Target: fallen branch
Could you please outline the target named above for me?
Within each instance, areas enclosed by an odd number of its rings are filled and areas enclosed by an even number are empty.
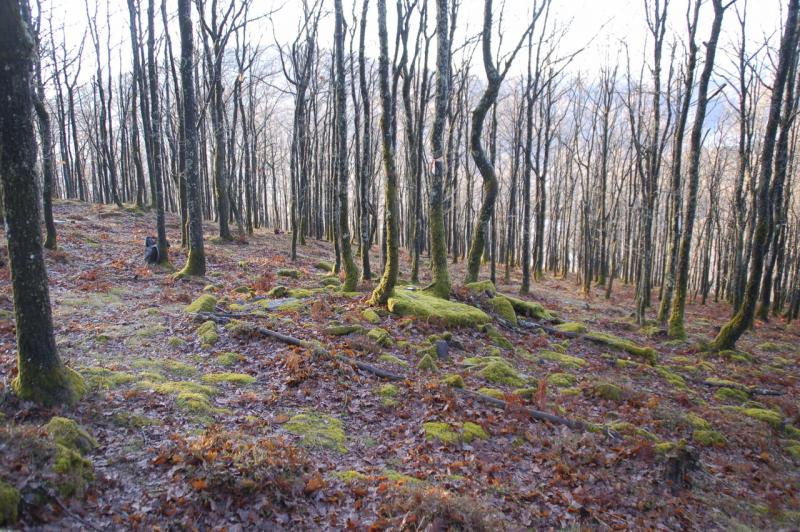
[[[784,392],[762,388],[752,387],[743,384],[730,382],[699,381],[692,381],[697,384],[701,384],[706,386],[720,388],[729,388],[743,391],[752,395],[771,396],[780,396],[784,395]]]

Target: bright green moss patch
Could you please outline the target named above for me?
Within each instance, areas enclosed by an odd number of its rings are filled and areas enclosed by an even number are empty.
[[[436,320],[446,326],[455,327],[464,326],[462,327],[474,326],[490,322],[491,318],[481,310],[466,304],[442,299],[418,290],[410,290],[404,287],[397,287],[387,302],[388,310],[400,316],[411,316],[425,320]]]
[[[736,382],[729,380],[716,378],[714,377],[710,377],[705,379],[704,383],[710,385],[715,386],[719,386],[735,388],[741,388],[742,385]]]
[[[561,366],[569,368],[577,368],[585,366],[587,363],[585,359],[549,350],[544,350],[539,352],[539,354],[543,359],[558,363]]]
[[[383,354],[379,356],[378,361],[386,363],[405,367],[409,366],[408,362],[390,354]]]
[[[417,365],[417,368],[424,371],[437,371],[438,368],[434,358],[432,357],[430,353],[426,353],[420,360]]]
[[[382,471],[383,476],[384,476],[389,480],[400,484],[421,485],[425,482],[413,476],[406,475],[390,469]]]
[[[655,442],[659,440],[657,436],[648,430],[637,427],[631,423],[622,421],[616,422],[609,424],[608,428],[613,431],[628,436],[638,436]]]
[[[778,352],[782,349],[780,344],[773,342],[766,342],[758,345],[756,348],[762,351],[769,352]]]
[[[219,365],[224,366],[231,366],[244,359],[242,355],[232,352],[225,352],[215,356],[215,360]]]
[[[741,408],[741,413],[748,417],[756,419],[766,423],[776,428],[780,427],[782,425],[783,421],[781,414],[775,411],[761,408]]]
[[[204,416],[220,415],[231,413],[227,409],[215,407],[206,394],[196,392],[186,391],[178,394],[176,398],[176,405],[181,409],[193,414]]]
[[[21,498],[20,492],[13,486],[1,480],[0,481],[0,526],[6,526],[13,525],[18,519],[18,510]]]
[[[561,332],[570,333],[583,334],[588,330],[584,324],[576,322],[566,322],[555,326],[555,329]]]
[[[593,395],[607,400],[618,401],[622,401],[623,392],[622,388],[614,384],[605,382],[601,382],[593,385],[592,390]]]
[[[289,432],[302,437],[303,444],[312,447],[321,447],[335,450],[343,453],[347,451],[345,446],[346,438],[342,421],[332,416],[311,410],[294,415],[283,427]]]
[[[217,299],[213,296],[209,294],[202,294],[194,301],[189,305],[185,307],[185,312],[193,314],[200,312],[213,312],[217,303]]]
[[[273,298],[283,298],[288,295],[289,291],[285,286],[277,285],[268,291],[267,295]]]
[[[484,366],[479,373],[485,379],[490,382],[508,385],[514,387],[520,387],[524,386],[525,382],[516,369],[510,365],[507,361],[495,358]]]
[[[138,429],[148,426],[161,425],[161,421],[144,416],[124,411],[115,412],[111,419],[114,424],[123,427]]]
[[[378,396],[381,398],[381,402],[384,406],[391,407],[398,405],[397,397],[399,396],[400,392],[399,388],[393,384],[385,384],[378,387],[377,392]]]
[[[686,389],[687,387],[684,379],[679,375],[675,373],[669,368],[665,366],[655,366],[656,372],[665,380],[677,388],[682,389]]]
[[[741,403],[747,401],[749,398],[749,394],[743,390],[731,388],[720,388],[715,392],[714,397],[718,400],[725,402],[730,402]]]
[[[313,296],[315,292],[313,290],[304,288],[293,288],[288,291],[288,296],[299,299],[307,298]]]
[[[364,474],[354,470],[348,470],[346,471],[337,471],[332,473],[332,477],[333,476],[343,481],[348,484],[367,481],[370,478]]]
[[[203,347],[210,347],[217,343],[219,339],[219,335],[217,331],[217,327],[215,322],[208,320],[197,328],[197,333],[200,338]]]
[[[496,294],[496,289],[494,284],[489,280],[479,281],[470,283],[466,283],[464,286],[474,295],[480,295],[485,294],[494,297]]]
[[[554,318],[554,315],[545,309],[541,304],[522,300],[503,293],[503,297],[507,299],[514,309],[517,316],[522,316],[542,320],[549,320]]]
[[[314,264],[314,267],[319,270],[327,272],[331,272],[333,269],[333,265],[332,263],[328,261],[320,260]]]
[[[724,435],[717,431],[708,429],[703,429],[693,431],[692,439],[699,444],[709,447],[723,447],[727,444],[727,440]]]
[[[458,444],[461,440],[461,435],[451,427],[448,423],[440,422],[425,422],[423,425],[427,441],[439,440],[443,443],[452,444]]]
[[[503,399],[505,395],[503,391],[494,388],[482,387],[477,390],[477,392],[497,399]]]
[[[800,461],[800,443],[790,445],[785,448],[786,452],[795,460]]]
[[[390,334],[385,329],[381,328],[374,328],[369,331],[366,336],[378,345],[382,347],[388,347],[393,346],[394,342]]]
[[[50,439],[56,443],[84,454],[97,447],[97,442],[85,429],[72,420],[64,417],[55,416],[43,427]]]
[[[447,385],[452,387],[459,388],[464,388],[465,384],[462,376],[458,374],[453,374],[445,376],[443,379],[442,377],[442,382]]]
[[[673,442],[659,442],[654,445],[654,449],[656,454],[660,456],[664,455],[668,453],[673,450],[677,445]]]
[[[485,324],[480,326],[480,330],[486,334],[492,341],[495,345],[501,348],[506,349],[513,349],[513,344],[504,336],[491,324]]]
[[[241,385],[248,385],[256,382],[256,378],[250,375],[240,373],[226,372],[221,372],[219,373],[212,373],[204,375],[200,378],[203,382],[212,384],[221,383],[227,383]]]
[[[613,348],[624,350],[632,355],[645,359],[649,364],[655,364],[658,359],[658,355],[654,348],[640,346],[634,342],[610,334],[597,332],[590,332],[586,334],[586,338]]]
[[[175,348],[179,348],[185,346],[186,342],[182,339],[176,336],[170,336],[167,340],[168,347],[169,346]]]
[[[173,375],[184,377],[189,377],[193,376],[197,373],[197,369],[193,366],[179,361],[168,359],[139,359],[132,362],[133,367],[164,371]]]
[[[52,470],[60,476],[56,483],[56,488],[63,497],[82,496],[90,482],[94,480],[94,476],[92,463],[81,455],[78,451],[63,445],[55,443],[55,455]]]
[[[711,429],[711,424],[701,417],[696,414],[690,412],[685,415],[686,420],[692,428],[699,430],[704,430]]]
[[[465,443],[470,443],[476,439],[485,440],[489,438],[489,435],[485,429],[480,425],[476,423],[470,422],[464,422],[462,428],[462,436]]]
[[[324,333],[331,336],[342,336],[354,333],[360,334],[364,330],[362,326],[353,324],[346,324],[340,325],[332,325],[324,329]]]
[[[641,366],[641,364],[632,360],[624,359],[617,358],[614,362],[615,366],[621,369],[636,368]]]
[[[276,275],[280,277],[284,277],[296,279],[300,278],[300,273],[298,270],[285,268],[286,269],[281,269],[277,270]]]
[[[101,367],[86,367],[80,368],[80,372],[84,378],[89,388],[96,390],[109,390],[131,382],[135,380],[135,376],[124,372],[111,370]]]
[[[326,277],[320,280],[320,284],[324,287],[334,288],[338,288],[341,286],[341,282],[335,277]]]
[[[191,393],[199,393],[208,396],[213,396],[218,392],[217,388],[212,386],[189,381],[172,381],[154,382],[145,380],[137,383],[136,387],[145,390],[152,390],[157,393],[163,395],[172,395],[186,392]]]
[[[364,319],[371,324],[377,324],[381,322],[381,319],[378,313],[374,310],[369,308],[363,310],[361,314]]]
[[[573,375],[565,373],[553,373],[548,376],[547,379],[548,384],[558,387],[569,387],[576,383],[576,377]]]
[[[513,394],[520,397],[524,399],[528,399],[529,400],[533,398],[537,392],[537,388],[531,387],[525,388],[520,388],[513,390]]]
[[[494,313],[495,313],[502,319],[515,326],[518,324],[516,313],[509,300],[503,296],[495,296],[488,301],[488,303],[491,307]]]

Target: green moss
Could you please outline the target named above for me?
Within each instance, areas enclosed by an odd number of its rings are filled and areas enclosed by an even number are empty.
[[[480,425],[476,423],[470,422],[464,422],[462,428],[462,435],[464,442],[469,443],[477,439],[485,440],[489,438],[489,435],[484,428]]]
[[[701,417],[689,411],[685,416],[685,419],[692,428],[699,430],[706,430],[711,429],[711,424]]]
[[[331,336],[342,336],[354,333],[362,334],[364,330],[362,326],[358,325],[346,325],[332,325],[324,329],[324,333]]]
[[[211,347],[219,341],[219,335],[217,331],[217,327],[215,322],[208,320],[197,328],[197,332],[203,347]]]
[[[623,350],[633,355],[644,359],[651,364],[655,364],[658,359],[658,355],[654,348],[640,346],[634,342],[610,334],[597,332],[586,333],[586,337],[594,341],[614,348]]]
[[[164,371],[173,375],[184,377],[189,377],[193,376],[197,373],[197,369],[193,366],[176,360],[166,359],[139,359],[132,362],[133,367]]]
[[[277,270],[276,275],[280,277],[284,277],[296,279],[300,278],[300,272],[295,269],[284,268]]]
[[[558,387],[569,387],[576,383],[576,377],[573,375],[565,373],[553,373],[548,376],[547,379],[548,384]]]
[[[776,428],[780,427],[783,423],[783,419],[780,413],[771,410],[760,408],[741,408],[741,413],[748,417],[750,417],[764,422]]]
[[[533,398],[537,392],[537,388],[531,387],[525,388],[520,388],[513,390],[513,394],[525,399],[529,400]]]
[[[477,390],[477,392],[497,399],[503,399],[505,396],[504,392],[494,388],[482,387]]]
[[[769,352],[778,352],[783,348],[778,343],[772,342],[766,342],[758,345],[756,348],[762,351]]]
[[[452,444],[458,444],[461,440],[461,435],[451,427],[448,423],[440,422],[424,422],[423,427],[427,441],[439,440],[443,443]]]
[[[621,421],[608,424],[608,428],[613,431],[628,436],[638,436],[653,441],[659,441],[658,437],[649,431],[638,427],[628,422]]]
[[[332,263],[328,261],[320,260],[314,264],[314,267],[319,270],[327,272],[331,272],[333,269],[333,265]]]
[[[97,447],[97,442],[85,429],[72,420],[64,417],[55,416],[43,427],[51,440],[58,444],[77,451],[84,454]]]
[[[219,373],[212,373],[204,375],[200,378],[203,382],[212,384],[221,383],[227,383],[241,385],[248,385],[256,382],[256,378],[250,375],[240,373],[226,372],[221,372]]]
[[[692,436],[693,441],[704,446],[711,447],[723,447],[727,444],[727,440],[723,434],[715,430],[705,429],[695,430]]]
[[[544,350],[539,352],[539,354],[543,359],[558,363],[561,366],[569,368],[579,368],[585,366],[587,363],[585,359],[549,350]]]
[[[584,324],[576,322],[566,322],[555,326],[555,329],[561,332],[570,333],[583,334],[588,330]]]
[[[426,320],[436,320],[449,327],[468,326],[474,326],[490,322],[491,318],[481,310],[466,304],[441,299],[421,291],[413,291],[403,287],[397,287],[387,302],[388,310],[400,316],[411,316]]]
[[[60,405],[73,406],[85,395],[87,388],[85,380],[78,372],[67,366],[57,365],[46,370],[34,367],[27,370],[23,380],[20,373],[12,380],[11,387],[20,399],[32,401],[44,406],[51,406]]]
[[[0,526],[6,526],[13,525],[18,519],[18,510],[21,498],[20,492],[13,486],[1,480],[0,481]]]
[[[189,305],[185,307],[185,312],[193,314],[200,312],[213,312],[217,303],[217,299],[213,296],[209,294],[202,294],[193,302]]]
[[[320,280],[320,284],[324,287],[329,288],[340,288],[341,284],[337,277],[326,277]]]
[[[169,346],[175,348],[179,348],[185,346],[186,342],[182,339],[176,336],[170,336],[167,340],[168,347]]]
[[[458,374],[453,374],[445,376],[443,379],[442,377],[442,382],[447,385],[451,387],[460,388],[464,388],[465,384],[462,376]]]
[[[83,367],[80,371],[90,389],[99,390],[109,390],[136,380],[134,376],[128,373],[110,370],[102,367]]]
[[[621,359],[617,358],[614,363],[616,367],[621,369],[634,368],[641,366],[641,364],[636,362],[632,360],[625,359]]]
[[[379,356],[378,360],[381,362],[405,367],[409,366],[408,362],[390,354],[383,354]]]
[[[654,445],[654,450],[657,455],[661,456],[665,455],[671,451],[676,447],[676,442],[659,442]]]
[[[312,447],[322,447],[335,450],[343,453],[347,451],[345,446],[346,440],[343,424],[339,419],[329,415],[310,410],[293,416],[283,427],[289,432],[302,437],[303,444]]]
[[[514,309],[517,316],[522,316],[542,320],[550,320],[554,318],[553,314],[545,309],[541,304],[522,300],[505,294],[503,295],[510,303]]]
[[[291,288],[288,293],[289,297],[292,297],[300,299],[307,298],[313,296],[315,292],[313,290],[304,288]]]
[[[397,483],[405,484],[420,485],[424,484],[424,481],[412,476],[406,475],[390,469],[383,471],[383,474],[387,479]]]
[[[381,398],[381,402],[384,406],[391,407],[398,405],[397,397],[399,396],[400,392],[399,388],[393,384],[385,384],[380,386],[377,390],[377,395]]]
[[[119,426],[138,429],[148,426],[161,425],[160,421],[144,416],[124,411],[115,412],[111,418],[113,423]]]
[[[366,336],[378,345],[382,347],[389,347],[395,344],[390,334],[385,329],[381,328],[374,328],[369,331]]]
[[[338,478],[348,484],[367,481],[370,478],[364,474],[354,470],[348,470],[346,471],[338,471],[331,473],[334,477]]]
[[[488,303],[491,307],[494,313],[507,322],[515,326],[518,324],[516,313],[509,300],[503,296],[495,296],[488,301]]]
[[[424,371],[437,371],[438,369],[437,365],[434,358],[432,357],[430,353],[426,353],[420,360],[417,365],[417,368]]]
[[[493,298],[496,294],[496,289],[494,284],[489,280],[486,280],[469,283],[467,283],[464,285],[467,290],[474,295],[488,295]]]
[[[521,387],[526,383],[520,375],[507,361],[500,359],[494,359],[484,366],[480,373],[483,378],[490,382],[508,385],[514,387]]]
[[[201,393],[189,391],[185,391],[178,394],[176,398],[176,405],[181,409],[190,413],[203,416],[221,415],[231,413],[228,409],[215,407],[211,402],[207,395]]]
[[[274,306],[274,310],[288,312],[292,312],[299,311],[303,306],[300,300],[294,299],[287,299],[286,302],[280,304],[275,307]]]
[[[798,461],[800,461],[800,443],[796,444],[794,444],[790,445],[785,448],[786,452],[794,459]]]
[[[219,365],[224,366],[231,366],[244,359],[242,355],[232,352],[225,352],[215,356],[215,360]]]
[[[289,291],[286,287],[281,285],[277,285],[268,291],[268,296],[275,298],[282,298],[287,297]]]
[[[614,384],[605,382],[601,382],[593,385],[592,388],[593,395],[607,400],[620,401],[622,400],[623,392],[622,388]]]
[[[377,324],[381,322],[381,318],[375,310],[368,308],[363,310],[361,314],[363,318],[367,321],[372,324]]]
[[[189,381],[172,381],[154,382],[145,380],[137,383],[136,388],[146,390],[152,390],[157,393],[163,395],[171,395],[183,393],[197,393],[209,396],[215,395],[218,391],[216,387]]]
[[[731,388],[720,388],[715,392],[714,397],[718,400],[724,402],[728,402],[743,403],[749,399],[749,394],[743,390]]]
[[[682,389],[686,389],[687,387],[684,379],[679,375],[671,371],[667,366],[655,366],[656,372],[665,380],[677,388]]]
[[[569,396],[577,396],[581,394],[581,388],[577,387],[566,387],[564,388],[558,388],[558,392],[562,395]]]
[[[52,470],[59,475],[56,486],[60,494],[65,497],[78,496],[83,496],[87,486],[94,478],[92,463],[75,450],[69,447],[56,443],[56,449]]]
[[[504,336],[491,324],[485,324],[480,326],[480,330],[486,334],[492,341],[495,345],[504,349],[513,349],[513,344]]]
[[[233,337],[240,339],[247,339],[252,337],[257,334],[256,328],[253,324],[233,319],[224,325],[225,330]]]
[[[740,388],[742,385],[736,382],[730,380],[715,378],[717,377],[710,377],[705,379],[704,383],[709,385],[736,388]]]

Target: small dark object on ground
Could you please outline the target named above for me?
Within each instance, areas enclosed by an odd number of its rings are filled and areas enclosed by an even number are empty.
[[[437,340],[435,346],[438,360],[447,360],[449,356],[449,346],[446,340]]]
[[[159,252],[156,238],[151,236],[147,236],[145,240],[145,262],[148,264],[157,264],[159,261]]]

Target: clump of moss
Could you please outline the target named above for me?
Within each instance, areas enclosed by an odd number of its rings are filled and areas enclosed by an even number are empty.
[[[21,498],[20,492],[13,486],[1,480],[0,481],[0,526],[4,526],[13,525],[18,519],[18,510]]]
[[[438,368],[434,358],[430,353],[426,353],[420,360],[417,365],[417,368],[424,371],[437,371]]]
[[[590,332],[586,334],[587,338],[594,341],[614,348],[623,350],[633,355],[644,359],[651,364],[655,364],[658,359],[658,355],[654,348],[640,346],[634,342],[610,334],[597,332]]]
[[[693,412],[689,412],[685,415],[685,419],[692,428],[699,430],[706,430],[711,429],[711,424],[707,421]]]
[[[384,353],[385,354],[380,355],[378,359],[380,361],[386,363],[405,367],[409,366],[408,362],[397,357],[393,355]]]
[[[215,321],[208,320],[197,328],[197,332],[203,347],[211,347],[219,341],[219,335],[217,331],[217,327]]]
[[[684,379],[679,375],[673,372],[667,367],[659,365],[655,367],[656,372],[669,383],[677,388],[682,389],[686,389],[687,387]]]
[[[276,275],[280,277],[284,277],[296,279],[300,278],[300,272],[295,269],[284,268],[277,270]]]
[[[445,376],[443,379],[442,377],[442,382],[447,385],[451,387],[460,388],[464,388],[465,384],[462,376],[458,374],[453,374]]]
[[[339,451],[343,453],[347,451],[345,446],[346,438],[342,421],[332,416],[311,410],[294,415],[283,427],[289,432],[302,437],[303,444],[313,447],[322,447]]]
[[[256,326],[252,324],[238,320],[233,319],[226,323],[224,327],[232,337],[240,339],[249,339],[257,334]]]
[[[462,327],[474,326],[490,322],[491,318],[481,310],[466,304],[442,299],[418,290],[412,290],[402,287],[397,287],[387,302],[388,309],[395,314],[402,316],[411,316],[426,320],[438,320],[444,325],[452,327]]]
[[[389,347],[395,344],[390,334],[385,329],[381,328],[374,328],[369,331],[366,336],[378,345],[382,347]]]
[[[325,277],[320,280],[320,284],[328,289],[335,289],[341,287],[341,282],[334,276],[329,277]]]
[[[378,394],[381,399],[381,403],[385,406],[390,407],[396,406],[398,404],[397,397],[399,396],[400,392],[399,388],[395,385],[391,384],[384,384],[379,387],[377,391]]]
[[[480,281],[469,283],[467,283],[464,285],[467,290],[474,295],[482,295],[484,294],[493,297],[496,295],[496,289],[494,284],[489,280]]]
[[[175,336],[170,336],[167,340],[168,347],[169,346],[175,348],[179,348],[184,346],[186,343],[184,340],[179,337]]]
[[[659,439],[655,434],[645,429],[636,426],[628,422],[621,421],[612,423],[607,427],[611,430],[618,433],[629,436],[638,436],[653,441],[658,441]]]
[[[488,303],[496,314],[505,321],[515,326],[518,325],[518,322],[515,310],[508,299],[503,296],[496,296],[488,300]]]
[[[548,384],[558,387],[563,388],[569,387],[576,383],[576,377],[573,375],[565,373],[553,373],[548,376],[547,379]]]
[[[213,296],[209,294],[202,294],[189,305],[185,307],[185,312],[192,314],[200,312],[213,312],[217,303],[217,299]]]
[[[327,272],[331,272],[333,269],[333,265],[332,263],[328,261],[320,260],[314,264],[314,267],[319,270]]]
[[[223,366],[231,366],[242,360],[243,360],[243,356],[237,353],[231,352],[225,352],[215,356],[215,361],[219,364]]]
[[[119,426],[138,429],[148,426],[160,425],[159,421],[148,417],[124,411],[114,413],[111,419],[113,423]]]
[[[97,390],[109,390],[134,381],[135,377],[131,374],[119,371],[115,371],[101,367],[86,367],[80,368],[80,372],[83,376],[89,388]]]
[[[302,299],[310,297],[314,295],[315,291],[310,289],[304,288],[293,288],[289,290],[288,296],[293,298]]]
[[[212,373],[204,375],[200,378],[204,382],[214,384],[223,382],[232,384],[243,385],[248,385],[256,382],[256,378],[250,375],[240,373],[226,372],[221,372],[219,373]]]
[[[462,426],[462,436],[465,443],[470,443],[476,439],[480,439],[484,440],[489,438],[489,435],[485,429],[480,425],[476,423],[470,422],[464,422]]]
[[[520,388],[513,390],[513,394],[522,398],[530,400],[534,397],[538,390],[534,387],[527,387],[525,388]]]
[[[326,327],[324,330],[325,334],[332,336],[342,336],[354,333],[360,334],[364,330],[362,326],[353,324],[337,324]]]
[[[800,461],[800,442],[789,445],[785,448],[786,452],[795,460]]]
[[[494,388],[482,387],[477,390],[477,392],[490,397],[498,399],[503,399],[505,395],[503,391]]]
[[[764,342],[755,347],[761,351],[770,352],[778,352],[781,350],[781,346],[777,343],[773,342]]]
[[[374,309],[367,308],[362,311],[362,316],[365,320],[371,324],[377,324],[381,322],[380,316]]]
[[[695,430],[692,435],[692,439],[696,442],[704,446],[711,447],[723,447],[727,444],[727,440],[723,434],[715,430],[707,429],[702,429],[700,430]]]
[[[85,429],[72,420],[64,417],[55,416],[43,427],[51,440],[58,444],[77,451],[83,454],[88,452],[97,447],[97,442]]]
[[[268,291],[267,295],[273,298],[283,298],[287,296],[289,291],[285,286],[277,285]]]
[[[484,366],[479,373],[485,379],[490,382],[508,385],[514,387],[521,387],[526,383],[517,370],[504,360],[495,358]]]
[[[717,390],[714,395],[715,399],[725,402],[730,402],[743,403],[749,399],[749,394],[743,390],[724,387]]]
[[[59,478],[55,486],[63,497],[82,496],[89,483],[94,480],[94,475],[92,463],[86,459],[75,449],[56,443],[54,460],[52,468],[55,473],[59,474]]]
[[[479,329],[487,335],[492,341],[495,345],[504,349],[513,349],[513,344],[504,336],[491,324],[483,324]]]
[[[197,373],[197,369],[193,366],[176,360],[166,359],[138,359],[133,362],[133,367],[165,371],[173,375],[184,377],[189,377],[193,376]],[[139,375],[145,375],[143,373]]]
[[[586,366],[587,364],[586,360],[582,358],[548,350],[539,351],[539,354],[543,359],[558,363],[561,366],[569,368],[578,368]]]
[[[618,358],[614,360],[614,364],[616,367],[621,369],[634,368],[641,366],[641,364],[636,362],[632,360]]]
[[[358,482],[363,482],[369,480],[368,476],[364,474],[354,470],[348,470],[346,471],[338,471],[331,473],[334,477],[338,478],[348,484],[352,484]]]
[[[552,313],[546,310],[541,304],[522,300],[505,294],[502,294],[512,306],[517,316],[522,316],[542,320],[550,320],[555,317]]]
[[[422,424],[426,436],[426,440],[430,441],[434,440],[438,440],[443,443],[452,444],[458,444],[461,440],[461,435],[447,423],[443,422],[426,422]]]
[[[425,482],[415,477],[414,477],[395,471],[396,470],[387,469],[382,472],[382,475],[386,477],[389,480],[399,484],[421,485]]]
[[[730,380],[722,379],[714,377],[710,377],[705,379],[704,383],[710,385],[727,387],[739,389],[743,386],[736,382]]]
[[[587,328],[584,324],[577,322],[566,322],[555,326],[555,329],[561,332],[569,333],[582,334],[586,332]]]
[[[623,392],[622,388],[614,384],[606,382],[601,382],[599,383],[595,383],[592,387],[592,393],[597,397],[608,400],[617,401],[621,401],[623,396]]]
[[[197,392],[185,391],[179,393],[176,398],[176,405],[181,409],[201,416],[226,414],[230,412],[229,410],[222,408],[215,407],[211,402],[207,395]]]
[[[775,411],[762,408],[741,408],[741,413],[748,417],[750,417],[764,422],[776,428],[780,427],[783,423],[783,419],[780,413]]]

